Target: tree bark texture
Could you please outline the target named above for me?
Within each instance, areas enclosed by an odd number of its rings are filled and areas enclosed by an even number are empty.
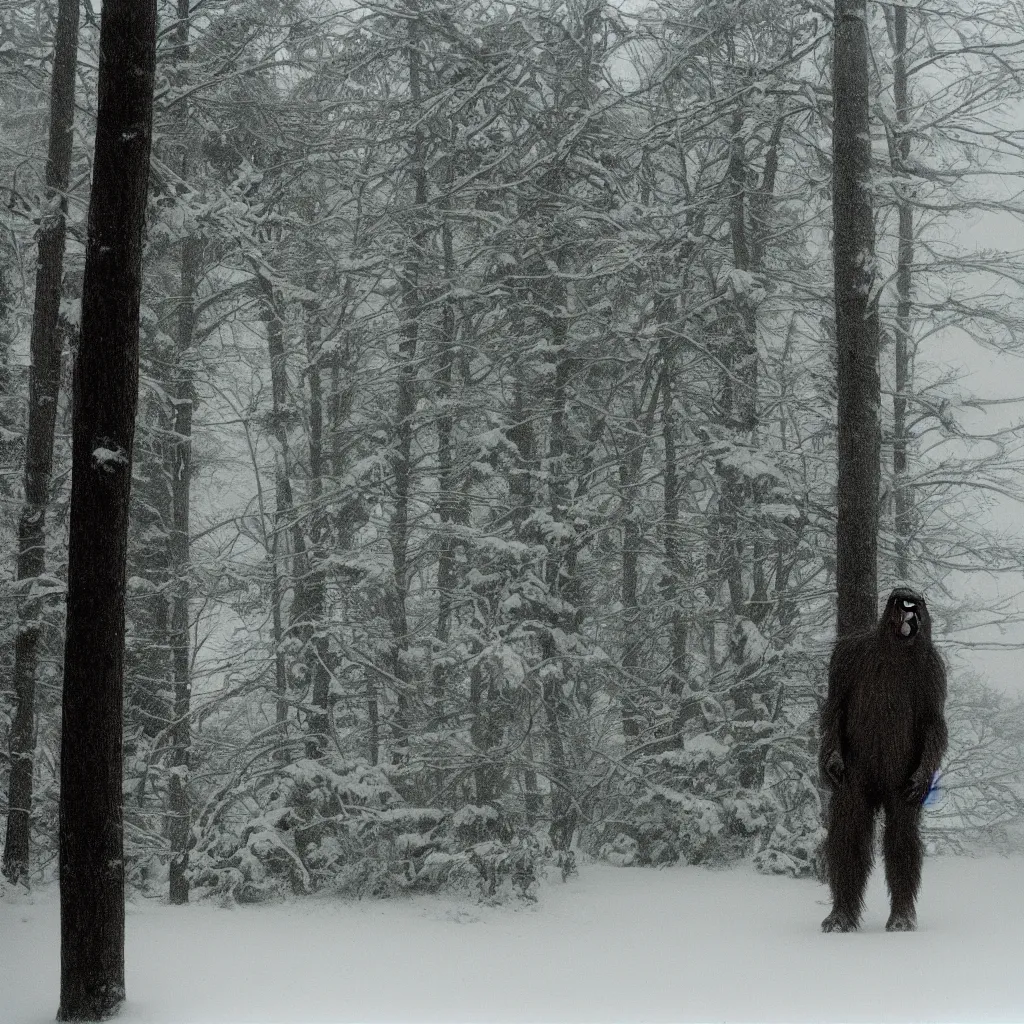
[[[263,319],[265,326],[271,377],[273,434],[276,442],[274,527],[272,545],[272,579],[275,646],[275,683],[278,697],[276,717],[283,738],[286,731],[288,718],[287,663],[282,644],[294,625],[302,622],[306,607],[305,587],[307,571],[307,555],[304,535],[295,510],[291,480],[292,464],[288,427],[287,368],[283,325],[272,280],[256,267],[256,284],[261,298]],[[286,632],[283,624],[282,605],[287,585],[281,574],[278,555],[287,552],[289,535],[292,554],[292,600],[290,612],[291,625]]]
[[[393,459],[395,506],[388,532],[392,558],[394,586],[388,605],[394,642],[389,667],[397,687],[392,733],[393,743],[392,759],[397,763],[406,758],[409,735],[408,686],[410,682],[404,656],[408,646],[407,600],[409,583],[408,549],[410,528],[409,505],[412,477],[413,416],[416,404],[416,364],[422,308],[420,279],[427,232],[423,219],[427,200],[426,141],[417,120],[411,147],[415,229],[404,268],[401,286],[403,324],[400,351],[396,416],[397,438]],[[421,81],[420,28],[415,4],[410,4],[407,53],[410,95],[413,117],[420,118],[422,104]]]
[[[670,610],[669,633],[671,660],[668,676],[668,684],[671,694],[682,693],[686,681],[688,636],[687,621],[681,607],[681,589],[685,569],[680,534],[680,488],[677,459],[677,424],[674,404],[675,366],[674,353],[666,340],[661,347],[662,366],[661,387],[662,413],[661,419],[664,460],[663,507],[664,519],[664,572],[662,590],[665,601]]]
[[[310,507],[310,546],[307,552],[307,576],[304,584],[305,602],[305,620],[301,627],[308,681],[311,688],[306,755],[314,760],[322,755],[333,730],[329,687],[335,671],[327,635],[326,575],[323,566],[323,545],[327,534],[323,501],[323,401],[321,381],[320,326],[319,311],[315,302],[305,302],[304,307],[304,336],[308,364],[309,400],[309,470],[307,499]],[[315,277],[311,272],[304,282],[308,291],[316,291]]]
[[[538,444],[534,428],[534,409],[526,400],[526,385],[521,378],[516,380],[512,408],[512,425],[507,431],[507,438],[519,453],[509,481],[511,506],[509,514],[514,527],[516,539],[527,541],[526,521],[531,513],[534,500],[534,481],[538,478],[539,462],[537,455]],[[532,826],[540,819],[543,808],[543,798],[539,791],[537,771],[533,766],[532,733],[528,730],[524,739],[525,764],[523,770],[523,785],[527,821]]]
[[[546,671],[542,678],[541,695],[544,708],[551,789],[550,804],[551,821],[550,836],[556,850],[568,850],[577,821],[570,794],[568,763],[564,734],[564,723],[568,712],[564,691],[567,663],[558,650],[555,629],[573,630],[572,624],[562,622],[559,613],[548,611],[549,626],[540,633],[540,648]],[[555,317],[552,331],[553,348],[556,354],[547,459],[548,469],[549,512],[554,522],[564,522],[568,513],[569,492],[566,472],[567,408],[567,393],[571,370],[571,359],[565,354],[567,325],[563,318]],[[549,542],[546,572],[547,593],[554,599],[562,598],[571,603],[571,596],[564,593],[565,588],[571,586],[575,576],[574,567],[568,564],[569,551],[563,541]]]
[[[172,857],[169,866],[169,902],[178,906],[189,901],[188,861],[189,857],[190,813],[187,782],[191,759],[190,518],[192,468],[192,427],[195,393],[190,359],[197,325],[195,303],[201,270],[202,240],[195,235],[182,239],[179,256],[180,286],[176,344],[177,369],[174,384],[172,439],[169,452],[172,512],[168,545],[171,574],[171,641],[174,688],[173,724],[171,730],[171,770],[169,782],[169,837]],[[179,66],[189,59],[189,0],[178,0],[175,61]],[[183,138],[187,138],[187,103],[180,106]],[[181,158],[181,179],[188,179],[188,151]]]
[[[909,583],[911,574],[910,545],[913,506],[907,471],[908,432],[906,412],[910,372],[913,261],[914,257],[914,228],[913,211],[909,197],[901,185],[898,201],[898,243],[896,280],[897,296],[894,355],[895,377],[893,440],[895,575],[898,582]],[[910,137],[907,131],[909,116],[907,57],[907,9],[898,5],[893,12],[895,52],[894,59],[894,95],[896,118],[899,134],[894,142],[901,172],[910,157]]]
[[[728,593],[732,619],[728,648],[735,675],[731,693],[735,704],[733,732],[739,784],[745,788],[761,788],[767,751],[762,731],[770,701],[767,689],[771,685],[748,647],[746,619],[761,627],[773,606],[768,597],[767,564],[773,552],[762,531],[747,524],[758,519],[757,506],[763,503],[771,486],[722,461],[716,466],[719,479],[719,565]],[[733,265],[742,274],[761,273],[767,249],[768,227],[776,179],[782,120],[777,120],[768,142],[760,186],[755,184],[744,132],[743,100],[739,101],[734,114],[729,171]],[[753,446],[760,425],[757,305],[745,287],[733,299],[731,338],[727,344],[726,372],[721,405],[722,423],[740,446]]]
[[[67,197],[71,163],[79,13],[79,0],[63,0],[58,4],[50,103],[50,122],[46,178],[46,208],[39,227],[33,322],[30,343],[29,407],[24,474],[24,501],[18,524],[17,578],[22,596],[15,642],[13,680],[15,704],[10,736],[11,765],[8,794],[8,810],[2,870],[12,884],[29,877],[34,739],[35,684],[43,602],[32,596],[36,581],[45,571],[46,521],[60,375],[61,344],[58,324],[65,248]]]
[[[622,678],[620,709],[623,731],[628,746],[642,734],[641,708],[636,691],[637,676],[641,663],[641,652],[646,640],[642,626],[643,616],[639,594],[643,545],[642,508],[640,502],[644,486],[641,476],[646,451],[650,444],[664,380],[662,373],[651,372],[634,402],[619,464],[619,497],[622,528],[620,597],[623,608],[621,620],[621,654]],[[664,582],[666,597],[673,610],[677,611],[678,565],[670,561],[666,551]]]
[[[500,742],[501,732],[498,720],[498,690],[493,666],[478,658],[470,671],[469,705],[470,709],[470,735],[475,751],[475,762],[473,770],[476,803],[481,805],[497,801],[502,794],[502,773],[498,760],[491,751]]]
[[[194,398],[193,376],[189,360],[195,332],[195,297],[198,284],[201,244],[197,237],[183,239],[180,257],[181,304],[178,311],[177,338],[178,368],[174,401],[173,438],[170,451],[172,521],[169,542],[172,579],[171,619],[171,640],[174,683],[174,705],[171,735],[172,767],[169,783],[170,822],[169,835],[172,857],[169,867],[169,899],[172,904],[186,904],[190,895],[187,874],[190,825],[187,780],[191,749],[191,717],[190,564],[190,512],[192,465],[192,425]]]
[[[155,0],[104,0],[100,35],[97,120],[83,290],[81,340],[74,374],[72,468],[59,827],[61,927],[61,973],[59,1021],[95,1020],[110,1017],[124,1000],[124,892],[122,772],[123,682],[126,547],[138,376],[138,348],[143,236],[150,163],[157,16]]]
[[[641,548],[641,532],[637,521],[638,511],[635,506],[635,492],[638,487],[643,451],[639,441],[633,438],[629,452],[620,460],[619,480],[623,537],[621,552],[621,577],[620,592],[623,609],[623,626],[621,652],[622,676],[622,693],[620,708],[624,735],[628,741],[636,739],[640,733],[640,724],[637,717],[636,702],[632,693],[636,669],[639,663],[639,629],[640,618],[638,597],[639,563]],[[638,423],[639,416],[633,416]]]
[[[459,519],[458,486],[458,472],[453,459],[455,420],[452,407],[453,401],[452,377],[457,333],[455,303],[450,294],[455,285],[455,262],[451,226],[448,216],[450,202],[447,191],[440,204],[444,217],[441,228],[445,286],[447,293],[442,305],[436,390],[442,409],[436,420],[438,444],[438,512],[442,525],[438,563],[438,606],[435,636],[441,660],[432,667],[432,683],[435,721],[444,721],[446,692],[449,674],[446,656],[451,630],[453,610],[453,592],[456,580],[455,545],[451,526]],[[449,158],[445,185],[450,188],[454,179],[453,159]]]
[[[881,454],[879,356],[879,333],[874,255],[875,240],[870,186],[871,158],[866,0],[837,0],[833,44],[833,234],[838,380],[838,412],[837,631],[839,636],[873,625],[877,612],[877,545],[879,478]]]

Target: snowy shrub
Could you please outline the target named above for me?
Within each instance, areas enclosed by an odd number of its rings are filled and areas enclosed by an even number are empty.
[[[546,834],[517,826],[500,805],[468,805],[444,817],[430,833],[407,838],[404,843],[402,867],[402,886],[406,889],[435,890],[443,885],[476,891],[486,902],[500,902],[511,896],[533,901],[536,897],[536,889],[546,864],[558,860]]]
[[[796,878],[817,877],[819,873],[818,866],[818,852],[824,833],[820,827],[806,828],[795,833],[779,823],[773,830],[765,847],[754,855],[754,865],[761,873],[785,875]]]
[[[253,902],[324,889],[350,895],[386,896],[411,891],[432,891],[445,887],[476,893],[492,903],[513,896],[532,900],[545,864],[556,862],[566,878],[575,868],[571,856],[556,856],[546,836],[524,829],[498,804],[466,805],[454,812],[433,808],[403,806],[382,769],[362,763],[337,761],[326,763],[305,760],[277,767],[255,785],[240,787],[221,802],[222,811],[203,820],[190,868],[193,884],[208,894],[239,902]],[[245,816],[233,820],[225,810],[233,804]]]
[[[596,829],[589,838],[588,846],[599,857],[617,865],[653,866],[681,862],[691,864],[725,864],[749,855],[778,812],[773,796],[764,791],[743,788],[737,784],[732,746],[707,733],[688,737],[681,749],[672,749],[635,759],[635,771],[623,780],[619,794],[604,808],[609,824]]]
[[[599,857],[617,866],[629,866],[636,863],[640,850],[638,842],[631,836],[620,832],[612,842],[604,843],[597,852]]]
[[[467,804],[451,815],[450,827],[453,841],[461,845],[466,846],[485,841],[493,837],[507,839],[511,837],[512,831],[511,823],[496,806],[490,804],[482,806]]]
[[[821,821],[821,805],[817,789],[806,764],[786,761],[779,764],[782,779],[773,788],[775,808],[770,815],[771,827],[762,831],[762,838],[753,858],[755,867],[765,874],[782,874],[794,877],[819,877],[819,849],[824,836]]]
[[[215,808],[200,815],[196,846],[190,865],[193,885],[245,903],[274,897],[283,892],[305,892],[321,887],[341,867],[365,855],[359,839],[360,825],[367,819],[384,812],[397,796],[380,769],[367,763],[335,759],[322,762],[305,760],[279,766],[253,783],[240,785],[220,797]],[[228,812],[241,809],[240,821]]]
[[[503,887],[507,886],[521,898],[532,901],[536,901],[536,892],[539,882],[541,859],[541,845],[533,833],[526,831],[506,845],[496,841],[479,844],[468,851],[469,861],[477,871],[480,894],[485,901],[495,902],[500,900]]]
[[[167,858],[145,849],[129,852],[126,840],[125,869],[125,882],[128,887],[151,895],[167,888],[169,874],[169,862]]]
[[[630,810],[615,819],[614,829],[599,830],[596,843],[590,844],[598,856],[616,865],[656,866],[681,861],[692,864],[721,863],[729,859],[724,850],[727,837],[721,803],[663,789],[654,793],[638,793]]]
[[[949,727],[949,743],[937,789],[925,807],[922,822],[922,835],[931,850],[944,853],[972,853],[988,850],[1007,852],[1021,849],[1020,838],[1024,828],[1024,704],[973,679],[952,676],[946,710]]]

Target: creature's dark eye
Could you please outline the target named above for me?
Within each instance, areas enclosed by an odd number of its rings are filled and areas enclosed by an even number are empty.
[[[916,603],[913,601],[904,599],[902,602],[904,608],[911,609],[916,608]]]

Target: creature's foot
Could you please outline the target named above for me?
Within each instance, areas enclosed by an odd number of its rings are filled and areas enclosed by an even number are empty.
[[[835,908],[830,914],[822,923],[822,931],[827,933],[832,932],[847,932],[856,930],[858,926],[858,922],[851,914]]]
[[[909,911],[902,911],[898,912],[894,910],[891,914],[886,925],[886,930],[891,932],[896,931],[912,931],[916,930],[916,914],[913,910]]]

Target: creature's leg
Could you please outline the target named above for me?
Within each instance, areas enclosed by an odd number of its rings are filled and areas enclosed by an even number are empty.
[[[833,792],[827,813],[827,834],[824,847],[826,873],[833,899],[833,911],[822,924],[823,931],[850,931],[858,926],[863,906],[863,895],[873,859],[873,825],[875,809],[856,778],[846,777],[839,789]]]
[[[906,804],[899,794],[894,794],[885,801],[884,859],[892,912],[886,927],[891,931],[907,931],[916,928],[915,901],[920,885],[923,856],[923,846],[919,834],[920,806]]]

